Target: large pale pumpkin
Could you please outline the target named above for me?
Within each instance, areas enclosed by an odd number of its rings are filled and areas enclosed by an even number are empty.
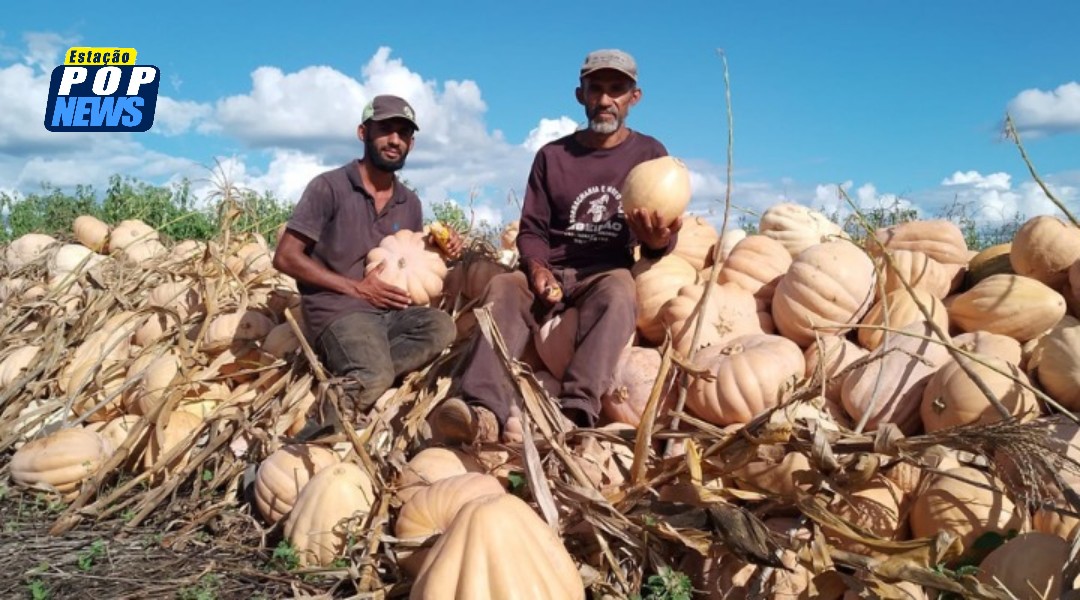
[[[924,390],[920,412],[925,431],[930,432],[964,425],[994,423],[1002,420],[1002,416],[980,389],[964,367],[971,371],[1001,403],[1011,415],[1026,421],[1038,416],[1038,405],[1033,391],[1028,386],[1028,378],[1016,365],[995,357],[979,356],[980,362],[965,358],[947,361],[929,380]]]
[[[340,459],[331,449],[313,444],[293,444],[282,447],[270,455],[260,463],[255,480],[254,491],[255,504],[261,515],[270,523],[276,523],[291,511],[301,490],[314,475],[324,469],[339,463]]]
[[[869,326],[859,328],[857,337],[861,345],[868,350],[874,350],[882,344],[887,334],[887,329],[894,330],[901,329],[913,323],[925,321],[924,313],[919,309],[920,304],[928,311],[934,321],[942,331],[948,331],[949,317],[944,304],[929,291],[914,289],[914,296],[904,289],[900,289],[887,294],[872,306],[863,318],[860,325]]]
[[[667,226],[684,213],[691,197],[690,172],[682,161],[672,156],[665,156],[642,162],[633,167],[627,175],[621,187],[621,201],[624,212],[628,214],[639,208],[647,211],[651,215],[654,210],[659,214],[662,226]]]
[[[1035,351],[1037,362],[1035,368],[1039,382],[1049,395],[1069,410],[1080,410],[1080,322],[1070,319],[1063,319],[1045,335],[1039,338]]]
[[[820,377],[823,388],[822,392],[825,398],[832,402],[839,402],[841,398],[841,390],[846,374],[845,370],[856,361],[865,357],[869,353],[865,349],[845,338],[840,336],[822,336],[818,341],[808,347],[803,354],[806,364],[806,378]]]
[[[301,566],[328,566],[342,554],[350,537],[361,530],[363,516],[369,512],[375,500],[374,488],[371,477],[360,467],[352,463],[339,463],[322,469],[313,475],[300,492],[285,523],[284,534],[296,551]]]
[[[987,247],[970,259],[966,271],[964,283],[965,287],[970,288],[986,277],[996,274],[1014,274],[1011,262],[1011,241]]]
[[[934,340],[934,334],[925,323],[915,323],[902,330],[913,335],[898,333],[888,337],[883,345],[871,353],[864,364],[850,371],[844,380],[841,390],[841,400],[845,410],[856,424],[868,413],[866,431],[876,430],[882,423],[894,423],[905,433],[917,431],[923,390],[929,378],[950,356],[946,347]]]
[[[965,332],[980,330],[1009,336],[1023,342],[1038,336],[1055,325],[1066,313],[1065,301],[1061,294],[1037,280],[1020,275],[998,274],[986,278],[967,291],[955,297],[947,306],[951,322]]]
[[[932,478],[926,490],[915,498],[912,510],[909,518],[913,536],[919,538],[936,536],[940,531],[947,531],[959,537],[965,550],[971,550],[976,539],[990,531],[1005,534],[1012,530],[1020,530],[1023,524],[1023,514],[1001,490],[1003,484],[984,472],[968,467],[961,467],[948,470]],[[973,482],[987,487],[977,487],[960,479]]]
[[[713,261],[714,247],[719,238],[718,232],[707,220],[700,216],[691,216],[684,219],[678,234],[676,245],[672,252],[685,259],[698,270],[702,269],[711,265]]]
[[[74,236],[81,244],[94,251],[100,253],[105,253],[107,249],[108,238],[110,229],[108,225],[99,219],[91,215],[81,215],[74,220],[72,227]]]
[[[394,234],[383,238],[378,247],[371,250],[367,255],[366,272],[370,273],[379,264],[385,265],[383,270],[378,275],[380,279],[407,292],[414,305],[422,306],[431,304],[440,296],[447,273],[446,264],[438,253],[427,249],[424,233],[405,230],[400,230]]]
[[[794,203],[786,202],[776,204],[770,207],[762,214],[759,225],[759,233],[779,241],[787,250],[793,258],[807,248],[837,238],[848,238],[840,226],[832,222],[822,214],[805,206]]]
[[[942,219],[937,220],[919,220],[906,222],[876,230],[875,237],[888,250],[909,250],[920,251],[943,265],[967,265],[969,258],[967,244],[962,231],[955,223]],[[872,241],[867,241],[869,252],[876,254],[880,252],[878,245]]]
[[[574,353],[578,334],[579,313],[577,308],[571,307],[544,323],[534,337],[536,349],[543,363],[558,380],[562,379]]]
[[[74,499],[79,493],[82,482],[94,476],[114,451],[100,434],[87,429],[73,428],[60,430],[48,436],[30,441],[24,445],[12,456],[9,468],[12,482],[22,487],[59,493],[66,502]]]
[[[1030,277],[1056,289],[1066,283],[1068,278],[1068,270],[1080,257],[1080,229],[1050,215],[1041,215],[1032,218],[1025,222],[1016,233],[1013,239],[1009,256],[1011,266],[1016,274]]]
[[[402,539],[423,538],[443,533],[449,526],[461,508],[469,501],[486,496],[504,494],[505,490],[499,480],[490,475],[475,473],[468,473],[443,479],[419,491],[407,502],[403,505],[395,523],[395,536]],[[401,556],[400,564],[409,575],[416,576],[427,555],[427,549],[419,549]]]
[[[150,470],[156,467],[165,469],[168,473],[173,474],[179,472],[188,464],[195,440],[187,440],[202,426],[203,420],[195,415],[188,412],[178,410],[167,415],[168,421],[162,428],[160,424],[164,422],[164,414],[157,427],[151,434],[143,460],[143,470]],[[170,454],[171,459],[161,465],[156,464]],[[186,446],[185,450],[178,450]]]
[[[585,600],[584,586],[574,561],[552,529],[522,500],[510,494],[487,495],[473,500],[460,508],[450,525],[431,549],[411,590],[410,599],[415,600],[450,600],[466,598],[475,600]]]
[[[797,255],[786,274],[780,279],[773,297],[772,316],[779,333],[805,348],[814,341],[816,332],[825,335],[846,333],[865,313],[874,301],[876,276],[873,261],[857,245],[845,240],[835,240],[811,246]]]
[[[1022,361],[1022,349],[1020,343],[1013,338],[999,334],[995,334],[984,331],[974,331],[953,336],[952,339],[955,346],[959,349],[972,353],[996,357],[1013,364],[1020,365]]]
[[[695,380],[687,394],[686,405],[689,410],[701,418],[716,424],[746,423],[765,410],[781,403],[787,398],[805,372],[805,363],[802,351],[796,344],[782,337],[768,334],[757,334],[738,337],[724,345],[706,348],[698,354],[699,364],[706,367],[715,377],[715,381]]]
[[[700,284],[682,287],[676,297],[664,304],[659,313],[659,319],[666,329],[670,330],[675,348],[684,356],[689,356],[693,350],[709,346],[721,345],[739,336],[763,332],[758,315],[758,306],[752,293],[735,284]],[[693,337],[698,315],[704,312],[697,347],[693,347]],[[708,302],[701,304],[707,285],[711,287]]]
[[[601,397],[601,412],[606,419],[636,427],[640,422],[660,368],[662,357],[657,349],[634,346],[625,353],[616,369],[612,388]],[[674,404],[676,389],[673,385],[661,399],[659,414],[664,415]]]
[[[631,271],[635,280],[637,304],[637,329],[644,339],[654,344],[658,344],[664,341],[664,328],[659,316],[662,306],[669,300],[675,297],[684,286],[696,283],[698,273],[691,264],[681,257],[670,254],[658,259],[643,259],[636,262]]]
[[[274,322],[264,314],[256,310],[250,309],[243,312],[235,311],[216,315],[206,330],[204,349],[215,352],[222,350],[237,342],[254,342],[263,340],[275,326]]]
[[[20,269],[34,261],[44,254],[45,250],[51,245],[57,243],[56,239],[46,234],[32,233],[27,233],[12,241],[5,250],[4,257],[9,274]]]
[[[905,289],[903,282],[907,282],[911,287],[925,291],[940,299],[946,298],[952,287],[952,271],[922,252],[914,250],[895,249],[888,251],[893,263],[891,267],[883,255],[876,256],[875,261],[884,279],[884,289],[886,293]]]
[[[747,290],[757,297],[765,300],[767,306],[771,305],[774,292],[779,280],[788,270],[792,263],[791,253],[778,241],[765,235],[751,235],[736,244],[724,262],[718,277],[718,283],[734,283]]]
[[[1009,591],[1011,597],[1020,600],[1042,600],[1046,598],[1062,598],[1063,577],[1069,553],[1069,544],[1059,537],[1037,532],[1027,532],[1009,540],[991,552],[980,563],[977,578],[980,582],[995,588],[1003,587]]]
[[[409,460],[398,479],[396,495],[405,503],[419,491],[442,479],[471,472],[476,473],[484,472],[484,468],[474,457],[456,449],[436,447],[430,447],[422,450]]]

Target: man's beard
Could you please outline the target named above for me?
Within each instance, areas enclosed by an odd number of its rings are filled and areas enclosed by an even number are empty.
[[[375,146],[373,140],[364,139],[365,156],[371,163],[376,168],[385,172],[392,173],[398,171],[404,166],[408,152],[403,152],[399,158],[393,161],[385,159],[379,152]]]
[[[590,130],[598,134],[606,135],[614,133],[622,126],[623,120],[616,111],[598,109],[590,116],[589,123]],[[615,120],[602,120],[597,117],[603,114],[611,114],[615,116]]]

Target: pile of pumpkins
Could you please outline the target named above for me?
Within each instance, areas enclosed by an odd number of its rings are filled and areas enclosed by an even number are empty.
[[[279,524],[305,565],[330,565],[356,540],[383,494],[391,493],[398,565],[412,579],[415,598],[489,597],[584,598],[583,579],[556,531],[527,504],[507,491],[506,467],[477,452],[433,446],[422,448],[390,479],[366,471],[338,449],[286,441],[299,431],[315,398],[311,387],[276,386],[301,350],[302,317],[295,282],[275,271],[266,241],[254,235],[215,245],[186,241],[167,246],[153,229],[135,220],[112,226],[81,216],[73,226],[74,244],[30,233],[5,248],[0,300],[6,311],[38,307],[0,351],[0,391],[37,379],[37,398],[14,393],[0,409],[0,433],[22,434],[9,468],[12,483],[73,498],[119,447],[131,450],[123,470],[179,473],[210,421],[273,393],[279,402],[260,456],[244,440],[231,449],[258,464],[253,504],[268,526]],[[817,397],[775,413],[773,418],[811,420],[832,431],[872,432],[891,423],[910,436],[999,420],[1004,416],[971,379],[976,375],[1012,417],[1040,422],[1070,458],[1080,457],[1078,427],[1046,414],[1080,408],[1080,231],[1050,215],[1029,219],[1010,244],[971,252],[955,223],[925,219],[879,229],[860,245],[820,213],[795,203],[777,203],[762,214],[756,233],[717,230],[704,218],[685,214],[690,180],[679,160],[665,158],[633,172],[623,189],[624,208],[660,209],[664,219],[684,218],[675,252],[658,259],[638,258],[633,267],[639,318],[602,405],[605,428],[637,428],[653,388],[665,340],[710,376],[690,378],[685,411],[730,433],[812,385]],[[894,541],[952,533],[969,552],[986,532],[1020,533],[982,560],[981,581],[998,580],[1021,598],[1030,585],[1060,589],[1067,546],[1080,521],[1047,507],[1017,505],[983,460],[939,445],[920,458],[936,467],[933,474],[901,462],[839,492],[829,506],[833,513],[876,538]],[[504,230],[498,257],[476,252],[448,262],[425,232],[398,231],[368,256],[368,270],[385,263],[381,276],[408,291],[414,304],[440,306],[456,315],[461,339],[474,333],[476,307],[490,278],[513,269],[516,223]],[[806,455],[766,445],[745,465],[704,464],[713,476],[705,486],[738,499],[793,499],[819,475]],[[82,313],[102,302],[101,272],[118,268],[147,278],[123,304],[116,302],[84,339],[70,341],[66,356],[40,370],[53,319],[75,327]],[[557,398],[578,329],[572,307],[540,329],[524,358],[548,393]],[[747,597],[757,569],[718,545],[706,556],[691,551],[681,566],[710,597]],[[634,455],[625,445],[588,439],[573,451],[600,494],[617,493]],[[813,574],[791,553],[770,581],[773,598],[797,598],[810,592]],[[782,514],[765,521],[779,533],[804,542],[812,533],[805,523]],[[832,546],[875,556],[878,550],[835,529],[822,529]],[[667,382],[660,417],[676,404],[677,386]],[[154,416],[143,440],[127,438],[134,424]],[[920,587],[898,583],[914,597],[927,597]],[[658,490],[661,498],[686,499],[671,490]],[[1080,491],[1080,477],[1062,476]],[[438,534],[431,547],[417,543]]]

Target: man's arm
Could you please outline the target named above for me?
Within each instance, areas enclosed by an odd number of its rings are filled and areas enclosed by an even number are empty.
[[[562,293],[558,283],[551,271],[550,262],[550,229],[551,203],[545,180],[546,174],[542,153],[538,153],[531,169],[522,210],[516,242],[520,257],[520,261],[529,280],[532,291],[551,305],[560,300]]]

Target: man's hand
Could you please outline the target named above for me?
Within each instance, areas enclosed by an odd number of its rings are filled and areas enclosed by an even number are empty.
[[[400,310],[412,305],[411,299],[407,291],[381,280],[378,276],[385,268],[385,263],[381,262],[366,274],[362,281],[349,280],[348,294],[361,299],[378,308]]]
[[[454,229],[445,225],[438,221],[429,224],[429,237],[432,243],[441,250],[445,257],[451,259],[455,259],[460,258],[463,248],[463,241],[459,233]]]
[[[532,272],[531,284],[533,293],[540,298],[545,305],[552,306],[562,300],[563,294],[562,289],[554,275],[548,268],[540,266],[536,266]]]
[[[664,226],[658,212],[654,210],[650,213],[644,209],[638,208],[626,214],[627,223],[637,240],[643,245],[653,250],[661,250],[667,247],[673,235],[681,228],[682,222],[681,217],[677,217],[671,224]]]

